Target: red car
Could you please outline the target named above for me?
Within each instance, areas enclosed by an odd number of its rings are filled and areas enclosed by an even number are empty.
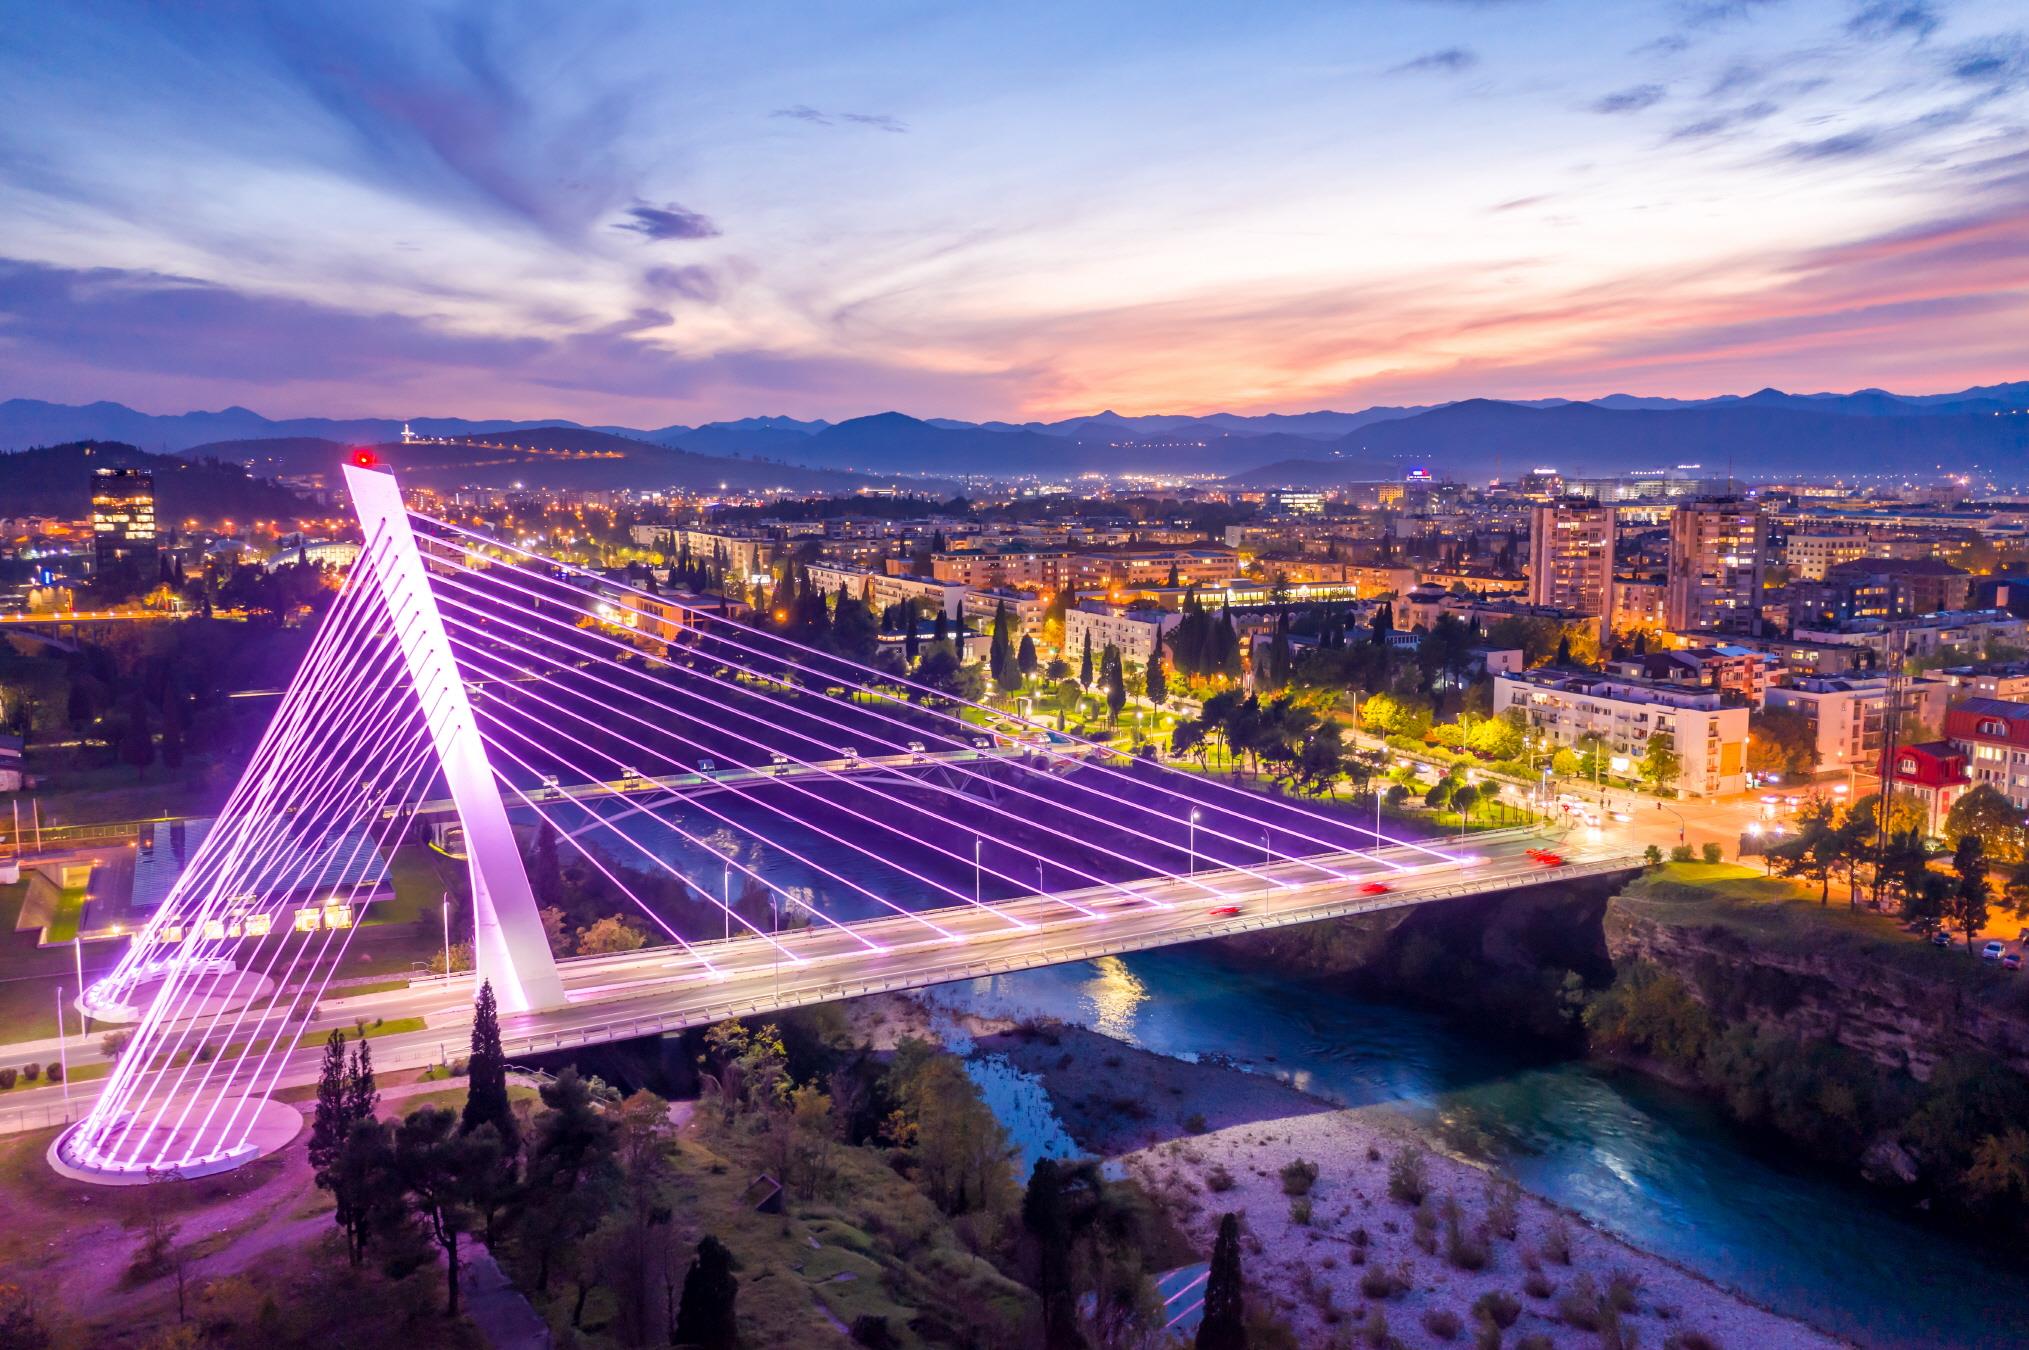
[[[1379,882],[1369,882],[1359,886],[1359,893],[1365,895],[1376,895],[1388,893],[1392,888],[1386,884]]]
[[[1241,908],[1235,904],[1213,908],[1207,912],[1209,917],[1232,917],[1241,914]]]
[[[1528,851],[1528,856],[1533,860],[1541,865],[1553,867],[1563,865],[1565,861],[1562,855],[1545,850],[1532,849]]]

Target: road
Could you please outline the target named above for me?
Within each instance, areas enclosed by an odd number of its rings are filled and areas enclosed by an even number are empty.
[[[1412,848],[1325,855],[1248,872],[1222,870],[1001,902],[984,908],[961,906],[854,925],[848,932],[822,926],[783,933],[779,945],[757,936],[561,962],[568,1004],[562,1008],[501,1017],[503,1040],[511,1056],[663,1033],[739,1016],[1034,967],[1634,868],[1640,860],[1621,845],[1566,838],[1556,844],[1565,862],[1550,868],[1529,855],[1547,841],[1540,831],[1513,830],[1473,837],[1456,862]],[[461,1055],[470,1038],[470,977],[426,980],[402,989],[323,1002],[308,1027],[312,1032],[351,1027],[358,1020],[424,1018],[426,1029],[375,1037],[375,1062],[383,1069],[418,1067]],[[65,1114],[60,1090],[46,1087],[10,1094],[0,1133],[57,1123]],[[283,1087],[314,1082],[320,1050],[308,1045],[289,1054],[276,1082]],[[56,1058],[52,1043],[0,1047],[0,1063]],[[234,1040],[254,1042],[286,1029],[251,1017]],[[96,1046],[73,1036],[74,1060],[96,1058]],[[71,1109],[85,1110],[86,1085],[80,1084]]]

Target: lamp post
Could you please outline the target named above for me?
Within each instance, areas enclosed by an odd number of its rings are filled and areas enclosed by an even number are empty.
[[[975,889],[974,902],[977,907],[981,902],[981,837],[975,833],[974,861],[975,865]]]
[[[1194,876],[1196,869],[1195,836],[1195,828],[1201,813],[1198,808],[1194,807],[1190,810],[1188,819],[1189,835],[1189,868],[1188,875]]]
[[[448,891],[441,896],[440,907],[442,921],[444,974],[448,983],[452,973],[452,966],[449,940]]]
[[[64,1001],[64,990],[60,985],[55,992],[60,1064],[63,1080],[63,1092],[66,1109],[70,1103],[70,1077],[67,1064],[67,1044],[63,1031]]]
[[[84,987],[81,954],[81,933],[76,933],[73,938],[74,960],[77,984],[81,994]],[[84,1002],[80,996],[79,1005],[79,1014],[82,1034],[89,1036],[89,1016]],[[61,1020],[59,1020],[59,1035],[61,1036]]]
[[[730,860],[722,864],[722,911],[724,923],[724,940],[730,942],[730,909],[729,888]]]

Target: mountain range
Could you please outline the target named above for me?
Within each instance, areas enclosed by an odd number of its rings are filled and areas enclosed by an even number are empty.
[[[1413,464],[1464,479],[1515,475],[1542,462],[1568,473],[1605,473],[1691,462],[1746,478],[1805,472],[1921,472],[1944,468],[2018,478],[2029,443],[2029,380],[1932,395],[1901,395],[1878,389],[1800,395],[1767,388],[1745,396],[1681,399],[1615,394],[1589,400],[1484,400],[1292,414],[1123,415],[1110,411],[1051,422],[972,422],[886,412],[835,422],[769,416],[659,428],[587,427],[570,422],[415,417],[405,423],[418,436],[458,440],[460,446],[401,444],[402,418],[267,418],[242,407],[157,417],[108,401],[78,407],[22,398],[0,402],[0,449],[93,439],[124,441],[150,450],[252,462],[260,473],[289,474],[329,467],[348,445],[373,444],[429,482],[533,481],[558,486],[785,487],[800,491],[846,490],[888,482],[893,475],[1068,476],[1088,472],[1204,473],[1247,485],[1316,485],[1395,476]]]

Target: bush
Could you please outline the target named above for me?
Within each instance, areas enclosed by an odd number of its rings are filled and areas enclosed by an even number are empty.
[[[1491,1291],[1480,1296],[1473,1305],[1472,1311],[1475,1318],[1505,1330],[1513,1326],[1522,1312],[1521,1303],[1512,1295],[1498,1291]]]
[[[61,1083],[64,1079],[64,1072],[61,1060],[49,1062],[45,1067],[45,1075],[48,1082],[53,1083]]]
[[[1208,1128],[1207,1122],[1203,1114],[1194,1112],[1184,1119],[1183,1126],[1187,1132],[1195,1135],[1206,1133]]]
[[[1644,858],[1646,863],[1650,865],[1658,865],[1664,860],[1661,850],[1656,844],[1649,844],[1644,851]]]
[[[1542,1252],[1545,1258],[1558,1264],[1569,1266],[1572,1262],[1572,1250],[1569,1229],[1563,1219],[1559,1218],[1547,1230],[1543,1239]]]
[[[0,1091],[10,1090],[14,1087],[17,1079],[17,1071],[11,1067],[0,1067]]]
[[[1640,1276],[1620,1269],[1610,1276],[1605,1297],[1607,1303],[1619,1313],[1634,1313],[1637,1308],[1637,1293],[1641,1284]]]
[[[42,1070],[40,1065],[36,1063],[30,1063],[23,1066],[20,1071],[21,1078],[28,1083],[34,1083],[40,1078]]]
[[[1447,1197],[1444,1206],[1444,1217],[1446,1233],[1446,1260],[1456,1268],[1468,1271],[1476,1271],[1484,1269],[1491,1257],[1484,1230],[1468,1233],[1464,1229],[1460,1210],[1454,1199]]]
[[[1516,1238],[1519,1227],[1519,1189],[1513,1182],[1497,1178],[1488,1180],[1486,1188],[1486,1219],[1488,1228],[1501,1238],[1512,1241]]]
[[[1407,1291],[1411,1286],[1404,1270],[1370,1267],[1363,1271],[1359,1283],[1362,1294],[1369,1299],[1391,1299]]]
[[[1432,1207],[1427,1202],[1417,1208],[1413,1216],[1413,1240],[1416,1246],[1427,1254],[1435,1255],[1437,1244],[1438,1218]]]
[[[1310,1224],[1313,1211],[1312,1202],[1306,1195],[1291,1199],[1289,1212],[1291,1221],[1296,1224],[1306,1226]]]
[[[1223,1164],[1213,1166],[1206,1176],[1206,1187],[1214,1193],[1222,1193],[1232,1190],[1236,1183],[1234,1178]]]
[[[1404,1146],[1390,1161],[1388,1175],[1388,1193],[1395,1201],[1412,1205],[1420,1205],[1426,1196],[1428,1187],[1422,1148],[1413,1144]]]
[[[1462,1321],[1458,1314],[1448,1309],[1429,1309],[1422,1318],[1423,1327],[1440,1340],[1448,1341],[1454,1339],[1462,1328]]]
[[[1695,855],[1691,846],[1687,844],[1679,844],[1670,850],[1670,860],[1675,863],[1689,863],[1694,861]]]
[[[870,1350],[898,1350],[900,1344],[889,1325],[886,1317],[872,1314],[860,1314],[853,1322],[850,1329],[850,1336],[854,1343]]]
[[[1706,842],[1702,847],[1702,858],[1705,863],[1715,865],[1721,863],[1723,859],[1722,847],[1716,842]]]
[[[1584,1331],[1598,1331],[1601,1325],[1603,1305],[1590,1275],[1580,1273],[1557,1304],[1558,1316],[1568,1325]]]
[[[1665,1340],[1665,1350],[1720,1350],[1720,1343],[1714,1338],[1704,1333],[1692,1330],[1687,1330],[1674,1333]]]
[[[101,1039],[101,1051],[107,1059],[116,1059],[123,1052],[131,1040],[131,1033],[124,1030],[117,1030],[104,1034]]]
[[[1283,1192],[1286,1196],[1305,1196],[1310,1192],[1319,1174],[1319,1165],[1299,1158],[1283,1166],[1280,1173]]]
[[[1523,1290],[1529,1297],[1540,1300],[1548,1299],[1554,1294],[1556,1286],[1552,1280],[1539,1269],[1526,1274],[1523,1281]]]

